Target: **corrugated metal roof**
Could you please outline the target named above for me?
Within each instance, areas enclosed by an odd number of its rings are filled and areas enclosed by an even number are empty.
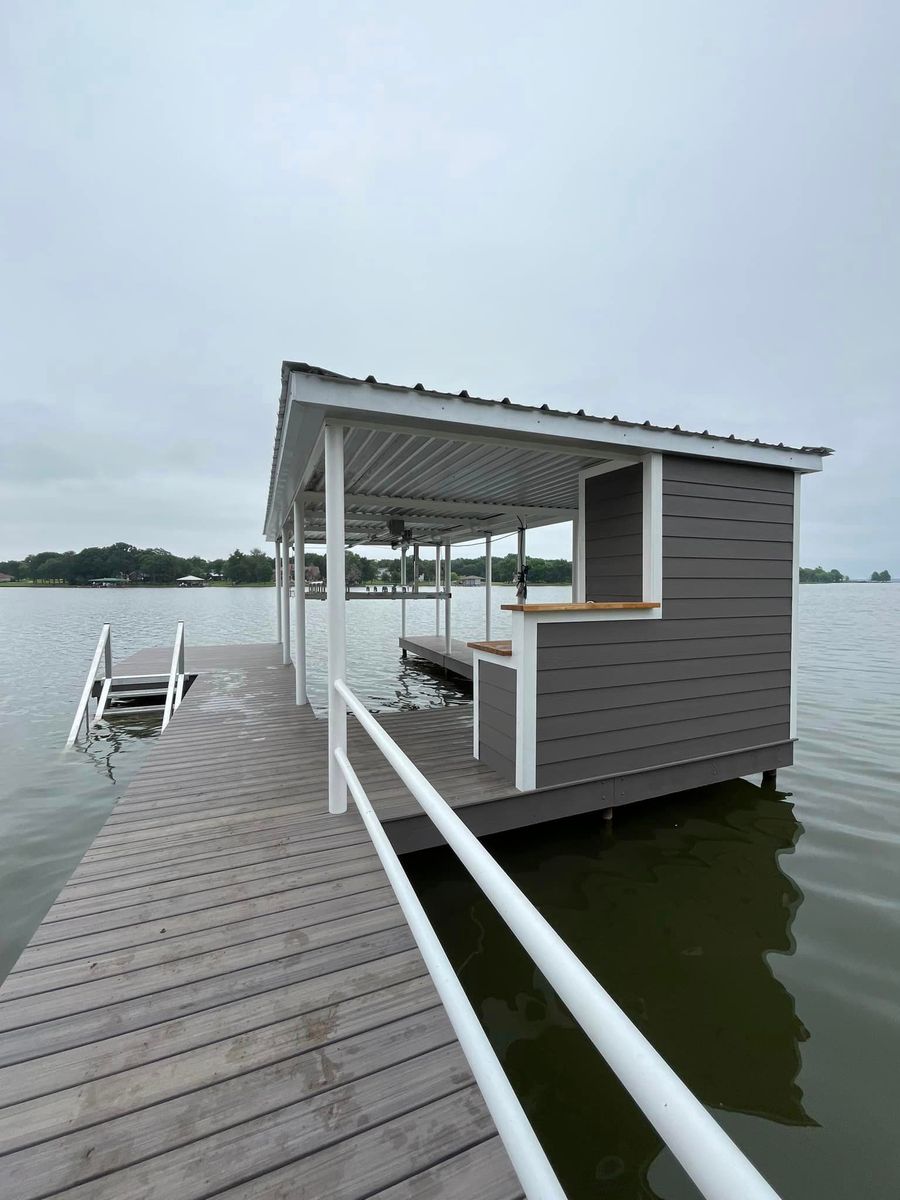
[[[684,429],[679,425],[669,427],[655,424],[648,420],[641,422],[622,419],[617,415],[606,417],[590,414],[582,409],[575,412],[553,409],[547,403],[539,406],[514,403],[507,397],[498,400],[472,396],[465,390],[458,393],[441,392],[418,383],[410,386],[387,383],[369,375],[364,379],[347,376],[305,363],[286,360],[282,365],[282,386],[279,402],[267,512],[271,507],[291,373],[296,372],[318,377],[339,384],[435,398],[436,400],[461,399],[472,404],[501,407],[527,413],[546,413],[580,422],[668,434],[682,435],[686,438],[699,438],[719,443],[748,446],[821,456],[833,454],[831,448],[807,446],[798,447],[729,435],[712,434],[708,430],[696,431]]]

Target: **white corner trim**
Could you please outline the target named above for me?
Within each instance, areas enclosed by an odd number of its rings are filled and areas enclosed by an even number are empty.
[[[480,652],[473,650],[473,758],[479,759],[480,742],[479,731],[479,668],[482,656]]]
[[[663,563],[663,512],[662,497],[663,455],[654,453],[646,455],[643,460],[643,489],[642,506],[643,518],[642,541],[643,567],[643,601],[662,603]],[[662,616],[662,609],[654,610],[658,618]]]
[[[516,669],[516,786],[520,791],[534,790],[536,774],[536,693],[537,671],[537,622],[527,619],[527,614],[520,612],[512,612],[512,655],[508,664]]]
[[[792,595],[791,639],[790,646],[790,702],[789,735],[792,740],[798,737],[798,646],[799,624],[799,567],[801,476],[799,472],[795,472],[793,506]]]

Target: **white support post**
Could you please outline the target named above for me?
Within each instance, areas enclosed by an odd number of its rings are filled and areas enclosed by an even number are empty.
[[[306,679],[305,571],[305,507],[302,499],[295,498],[293,505],[294,533],[295,615],[295,697],[297,705],[305,705],[308,701]]]
[[[644,601],[662,603],[662,591],[662,454],[650,454],[643,459],[642,532],[642,572],[643,576],[642,597]]]
[[[487,533],[485,537],[485,632],[484,637],[486,642],[491,639],[491,616],[492,594],[492,533]]]
[[[441,572],[440,543],[435,543],[435,634],[439,637],[441,632],[440,623],[440,580]]]
[[[798,661],[799,616],[800,526],[801,476],[799,472],[794,472],[792,564],[792,588],[790,660],[789,738],[796,739],[798,735],[797,709],[798,689],[797,665]]]
[[[325,429],[326,551],[327,577],[328,689],[328,781],[329,812],[337,814],[347,810],[347,790],[346,781],[335,756],[335,750],[347,750],[347,705],[334,686],[340,680],[344,680],[346,671],[345,582],[344,455],[344,427],[327,425]]]
[[[276,537],[275,544],[275,588],[277,631],[277,642],[282,643],[282,611],[281,588],[281,539]]]
[[[291,664],[290,633],[290,541],[283,529],[281,541],[281,578],[282,582],[281,595],[281,616],[283,659],[283,663],[286,667]]]
[[[451,651],[451,567],[451,544],[448,540],[445,544],[445,578],[444,582],[445,588],[445,653],[449,655]]]
[[[571,584],[572,594],[571,598],[573,603],[579,603],[582,599],[580,551],[580,528],[581,524],[580,515],[572,518],[572,580]]]
[[[405,544],[401,548],[400,573],[401,599],[401,638],[406,638],[406,633],[407,604],[406,597],[407,571],[406,565],[407,563],[407,548]]]
[[[419,588],[419,583],[420,565],[419,544],[413,545],[413,575],[412,588],[413,592],[418,592]]]

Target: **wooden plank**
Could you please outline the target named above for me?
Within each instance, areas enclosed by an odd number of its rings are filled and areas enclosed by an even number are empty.
[[[414,1127],[420,1124],[420,1112],[440,1100],[447,1101],[462,1091],[478,1094],[458,1044],[451,1043],[333,1088],[307,1093],[303,1098],[150,1157],[121,1168],[70,1189],[71,1198],[90,1196],[92,1200],[134,1200],[154,1194],[188,1200],[199,1200],[214,1191],[255,1180],[265,1173],[286,1168],[293,1175],[295,1196],[298,1177],[308,1186],[307,1168],[298,1171],[297,1160],[328,1147],[342,1145],[344,1159],[362,1157],[360,1132],[380,1128],[396,1117],[412,1116]],[[380,1154],[358,1164],[365,1172],[384,1170],[384,1146]],[[455,1125],[459,1102],[451,1102],[444,1111],[444,1121]],[[345,1190],[308,1191],[309,1196],[345,1196]],[[189,1131],[193,1118],[189,1107],[183,1116]],[[405,1159],[411,1147],[396,1148]]]
[[[354,1165],[350,1182],[324,1191],[337,1199],[405,1185],[405,1194],[517,1195],[519,1189],[396,901],[356,813],[331,817],[326,804],[327,726],[308,709],[294,705],[292,671],[279,669],[280,647],[197,648],[197,682],[49,912],[0,993],[0,1153],[5,1154],[0,1197],[207,1195],[211,1189],[284,1187],[293,1196],[299,1180],[325,1180],[348,1155]],[[471,757],[472,713],[461,708],[385,716],[385,724],[440,790],[460,804],[509,793],[509,785]],[[413,804],[371,741],[351,722],[351,753],[378,804],[387,812]],[[125,662],[132,672],[149,667],[153,653]],[[218,683],[217,668],[229,668],[228,689]],[[236,688],[254,699],[233,706]]]
[[[102,1086],[76,1084],[0,1108],[0,1154],[50,1141],[61,1128],[68,1133],[143,1110],[192,1092],[195,1088],[241,1078],[254,1071],[291,1060],[311,1050],[321,1051],[332,1043],[398,1022],[447,1023],[443,1009],[437,1004],[429,978],[425,975],[395,983],[372,992],[309,1009],[301,1005],[290,1016],[161,1058],[137,1063],[102,1077]],[[328,1055],[322,1055],[321,1063],[327,1063]]]
[[[471,1200],[476,1197],[480,1200],[521,1200],[523,1194],[517,1179],[509,1171],[507,1154],[499,1137],[493,1137],[449,1158],[415,1175],[374,1194],[371,1200],[431,1200],[438,1196],[443,1200]]]
[[[507,604],[501,605],[501,609],[508,611],[537,612],[581,612],[655,609],[661,607],[658,602],[623,601],[605,602],[590,602],[550,604],[527,603],[523,604]]]
[[[293,1022],[297,1044],[290,1055],[268,1066],[251,1069],[246,1065],[243,1046],[236,1050],[244,1070],[227,1080],[212,1080],[208,1055],[204,1073],[190,1076],[181,1062],[183,1093],[149,1106],[140,1072],[131,1072],[132,1110],[99,1124],[90,1102],[73,1105],[74,1120],[89,1127],[72,1130],[48,1143],[35,1144],[5,1156],[0,1174],[0,1200],[28,1200],[99,1177],[155,1155],[163,1155],[287,1106],[295,1105],[411,1059],[424,1058],[442,1047],[454,1048],[455,1037],[445,1014],[437,1007],[388,1024],[380,1024],[339,1040],[320,1036],[332,1027],[334,1018],[323,1009],[311,1021]],[[384,1014],[369,1010],[366,1017],[376,1019]],[[314,1048],[298,1051],[312,1041]]]
[[[510,640],[501,640],[499,641],[477,641],[466,643],[469,648],[475,650],[481,650],[502,657],[510,657],[512,654],[512,644]]]

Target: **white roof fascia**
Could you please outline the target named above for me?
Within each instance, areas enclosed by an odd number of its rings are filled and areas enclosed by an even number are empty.
[[[655,452],[710,458],[809,472],[822,470],[822,456],[816,453],[706,437],[697,434],[626,426],[599,418],[583,418],[535,409],[522,410],[514,406],[405,391],[394,391],[368,384],[346,383],[292,371],[291,393],[305,403],[313,403],[328,410],[328,420],[358,427],[373,416],[396,421],[407,432],[424,431],[435,426],[450,430],[484,432],[492,441],[506,434],[539,441],[551,440],[561,445],[580,444],[598,455],[617,451],[632,455]],[[296,387],[297,378],[302,376],[302,387]]]

